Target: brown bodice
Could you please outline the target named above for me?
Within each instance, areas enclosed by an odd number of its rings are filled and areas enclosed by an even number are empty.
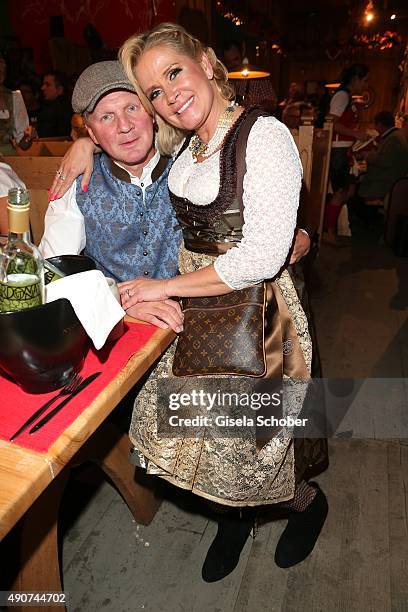
[[[184,243],[187,249],[194,252],[215,255],[221,254],[242,240],[243,215],[243,180],[246,170],[245,158],[247,141],[250,129],[258,117],[267,115],[265,111],[257,107],[252,107],[243,112],[226,135],[220,155],[220,187],[216,199],[206,205],[198,205],[194,204],[186,198],[179,197],[170,191],[170,197],[183,233]],[[188,139],[179,154],[188,146]]]

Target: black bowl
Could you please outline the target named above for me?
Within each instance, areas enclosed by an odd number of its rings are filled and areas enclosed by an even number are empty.
[[[89,338],[77,317],[68,299],[59,299],[55,301],[29,310],[0,313],[0,368],[28,393],[45,393],[62,387],[82,368],[85,356],[89,348]],[[94,262],[85,256],[71,256],[51,257],[50,261],[68,275],[96,268]]]
[[[52,264],[60,270],[66,275],[70,275],[96,269],[95,262],[87,256],[79,255],[63,255],[61,256],[56,256],[46,259]],[[45,278],[46,284],[51,281],[53,276],[52,272],[46,272]]]

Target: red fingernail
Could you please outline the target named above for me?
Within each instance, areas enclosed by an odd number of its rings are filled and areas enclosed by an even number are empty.
[[[83,192],[87,193],[88,189],[88,185],[84,185],[83,188]]]
[[[54,195],[50,190],[49,193],[48,197],[49,201],[52,201],[54,199]]]

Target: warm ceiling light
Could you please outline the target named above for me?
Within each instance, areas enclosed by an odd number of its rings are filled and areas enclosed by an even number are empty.
[[[368,22],[371,22],[374,18],[374,14],[371,12],[367,12],[365,16],[365,20]]]
[[[233,79],[245,79],[264,78],[270,76],[270,73],[265,71],[252,70],[245,68],[241,71],[228,72],[228,78]]]
[[[249,61],[247,57],[244,57],[242,63],[242,70],[235,72],[228,72],[228,78],[233,79],[245,79],[264,78],[270,76],[270,72],[255,70],[249,67]]]
[[[392,14],[390,18],[391,20],[395,20],[396,18],[396,14]]]

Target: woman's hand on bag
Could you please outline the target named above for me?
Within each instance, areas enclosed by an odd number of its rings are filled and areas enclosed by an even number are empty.
[[[83,137],[74,142],[64,156],[58,169],[53,183],[49,192],[49,200],[54,200],[63,196],[67,191],[77,177],[82,174],[81,187],[84,192],[87,191],[89,182],[93,171],[93,157],[95,145],[89,137]]]
[[[126,310],[132,306],[141,302],[162,301],[167,300],[169,297],[166,292],[167,279],[147,279],[141,277],[128,281],[118,283],[119,292],[121,296],[122,307]]]

